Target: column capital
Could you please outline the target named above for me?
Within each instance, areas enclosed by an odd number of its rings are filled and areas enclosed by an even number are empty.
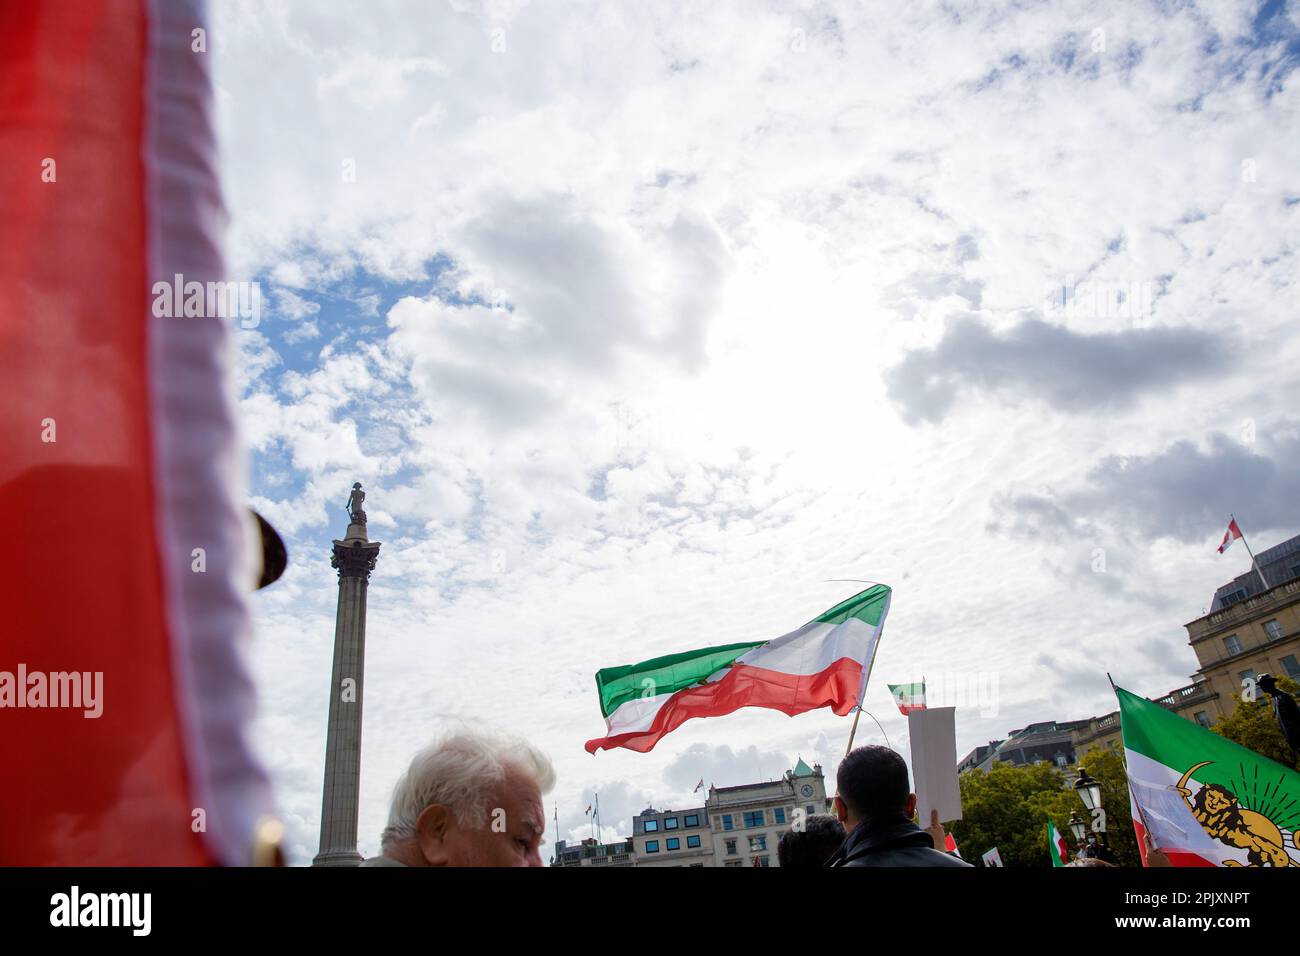
[[[350,577],[359,577],[368,579],[376,564],[380,546],[380,542],[367,542],[354,539],[344,541],[334,540],[331,561],[331,566],[338,570],[340,579]]]

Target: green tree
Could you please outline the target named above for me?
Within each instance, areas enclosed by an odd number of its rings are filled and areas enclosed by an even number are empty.
[[[1299,769],[1295,757],[1282,734],[1274,716],[1270,698],[1261,690],[1256,701],[1243,701],[1238,696],[1236,705],[1232,712],[1212,727],[1214,732],[1257,753],[1270,758],[1290,768]],[[1294,695],[1300,688],[1293,680],[1279,677],[1277,681],[1278,687]]]
[[[1122,750],[1107,748],[1094,748],[1078,764],[1102,785],[1102,803],[1106,820],[1106,840],[1119,866],[1138,867],[1142,865],[1132,824],[1132,815],[1125,759]],[[1075,795],[1074,803],[1081,817],[1088,818],[1080,800]]]
[[[1060,770],[1049,764],[1018,766],[997,762],[988,772],[972,771],[959,777],[964,818],[952,824],[951,829],[961,851],[972,862],[989,849],[997,847],[1005,867],[1051,866],[1044,827],[1049,815],[1062,832],[1068,834],[1068,820],[1072,809],[1078,806],[1078,799],[1064,788],[1064,777]]]

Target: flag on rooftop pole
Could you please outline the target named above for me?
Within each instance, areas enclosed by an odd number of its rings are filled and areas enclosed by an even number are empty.
[[[0,4],[0,139],[0,197],[0,368],[9,412],[0,418],[0,496],[21,567],[0,577],[0,597],[6,616],[0,691],[0,735],[0,764],[7,774],[0,817],[0,853],[5,864],[94,866],[248,864],[272,854],[270,781],[249,746],[255,694],[246,658],[251,630],[246,595],[256,578],[231,389],[231,333],[222,316],[160,316],[154,284],[225,285],[222,241],[226,217],[218,171],[212,79],[205,4],[191,0],[63,0],[59,2]],[[82,700],[79,708],[45,697],[51,677]]]
[[[1117,687],[1133,818],[1138,846],[1145,862],[1145,834],[1177,866],[1300,866],[1293,833],[1300,822],[1300,773],[1271,760],[1180,717],[1161,706]]]
[[[906,715],[915,710],[926,710],[926,702],[925,683],[916,683],[893,685],[887,685],[902,715]]]
[[[1234,516],[1230,514],[1230,522],[1221,544],[1218,549],[1219,554],[1224,553],[1236,539],[1240,538],[1247,551],[1253,569],[1255,570],[1263,590],[1269,589],[1261,570],[1258,565],[1255,557],[1244,534],[1241,530]]]
[[[1068,862],[1069,856],[1068,845],[1064,837],[1056,827],[1052,820],[1048,818],[1046,826],[1047,830],[1047,840],[1053,867],[1063,867]]]
[[[777,709],[791,716],[826,706],[842,717],[860,704],[890,602],[891,588],[877,584],[841,602],[796,630],[771,640],[708,647],[600,670],[596,677],[600,705],[607,722],[607,735],[586,742],[588,752],[619,747],[647,753],[666,735],[691,718],[722,716],[748,706]],[[708,633],[708,622],[701,623],[700,631]]]

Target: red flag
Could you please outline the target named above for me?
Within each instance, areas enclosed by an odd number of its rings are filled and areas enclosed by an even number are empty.
[[[221,317],[159,317],[153,293],[155,282],[223,280],[221,234],[226,220],[216,169],[209,53],[194,49],[207,21],[199,0],[53,0],[0,5],[0,185],[0,378],[6,385],[5,415],[0,415],[0,490],[13,560],[0,585],[7,621],[0,635],[0,767],[6,768],[0,825],[0,865],[247,864],[258,822],[271,807],[268,780],[247,746],[254,688],[242,654],[250,631],[245,595],[253,580],[232,406],[227,398],[229,331]]]
[[[1231,520],[1222,542],[1218,549],[1218,553],[1222,554],[1230,547],[1233,541],[1242,537],[1242,534],[1234,518]]]

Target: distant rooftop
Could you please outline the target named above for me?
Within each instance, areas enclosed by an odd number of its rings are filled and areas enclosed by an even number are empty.
[[[1300,577],[1300,534],[1257,554],[1256,563],[1269,590]],[[1217,611],[1264,592],[1265,588],[1261,584],[1260,577],[1252,567],[1216,591],[1211,604],[1211,611]]]

